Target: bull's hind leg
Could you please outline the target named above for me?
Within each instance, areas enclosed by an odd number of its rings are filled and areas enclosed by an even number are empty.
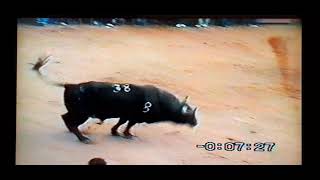
[[[128,138],[133,138],[131,137],[135,136],[130,133],[130,128],[136,124],[136,122],[134,121],[129,121],[129,122],[124,132],[125,137]]]
[[[70,113],[65,113],[67,114],[62,115],[62,119],[63,119],[65,124],[70,132],[74,133],[81,142],[88,144],[92,142],[90,139],[82,135],[81,133],[78,129],[78,127],[81,123],[80,124],[77,122],[81,122],[85,121],[85,118],[83,117],[71,115]]]
[[[115,136],[119,136],[119,134],[117,130],[121,125],[127,122],[127,120],[122,118],[120,118],[120,119],[116,125],[111,128],[111,134]]]

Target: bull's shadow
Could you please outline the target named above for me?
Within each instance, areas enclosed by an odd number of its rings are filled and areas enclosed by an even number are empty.
[[[121,136],[114,136],[109,133],[104,134],[98,133],[99,134],[94,133],[86,134],[86,136],[92,140],[92,144],[90,145],[94,145],[108,143],[106,144],[112,143],[110,144],[122,142],[133,143],[138,141],[142,141],[141,138],[135,137],[129,139]],[[64,131],[62,134],[61,131],[53,134],[52,134],[51,138],[58,142],[62,143],[66,143],[70,144],[70,142],[75,145],[79,144],[80,145],[86,145],[78,141],[77,137],[75,137],[72,133],[68,131]]]
[[[112,126],[111,124],[109,125],[93,125],[96,126],[93,131],[92,129],[90,132],[84,134],[84,135],[92,140],[93,144],[97,144],[105,142],[107,143],[110,142],[115,142],[113,143],[120,142],[129,142],[127,143],[134,142],[143,142],[144,140],[136,135],[134,135],[131,137],[127,137],[125,136],[121,133],[117,136],[110,134],[110,130]],[[71,141],[78,143],[77,137],[67,130],[66,130],[62,133],[60,132],[55,134],[53,137],[59,141],[63,142],[67,142],[67,143]],[[102,126],[104,127],[99,127]]]

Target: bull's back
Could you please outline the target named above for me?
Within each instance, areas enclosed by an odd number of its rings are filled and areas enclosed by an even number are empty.
[[[81,83],[77,85],[69,85],[66,89],[67,98],[65,95],[65,100],[69,101],[68,106],[73,108],[69,108],[80,112],[88,114],[88,116],[95,116],[102,119],[121,117],[143,122],[149,122],[157,121],[163,118],[163,114],[172,113],[166,109],[171,109],[172,98],[167,99],[167,95],[154,86],[150,85],[141,86],[130,84],[125,90],[124,84],[117,84],[105,82],[98,82],[90,81],[92,82]],[[146,108],[147,103],[150,103],[150,108]],[[120,85],[120,88],[115,88]],[[167,103],[160,103],[165,102]]]
[[[144,89],[140,86],[129,84],[130,85],[121,84],[117,84],[101,82],[89,82],[87,83],[81,84],[86,101],[85,102],[88,107],[92,113],[99,114],[106,116],[112,117],[129,116],[136,115],[140,111],[143,106],[144,102]]]

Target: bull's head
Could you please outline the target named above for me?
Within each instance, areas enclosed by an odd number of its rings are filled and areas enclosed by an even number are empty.
[[[196,126],[198,124],[196,116],[197,108],[197,107],[193,109],[190,105],[188,105],[187,101],[189,97],[187,95],[184,100],[181,103],[180,115],[181,121],[182,123],[190,125],[192,127]]]

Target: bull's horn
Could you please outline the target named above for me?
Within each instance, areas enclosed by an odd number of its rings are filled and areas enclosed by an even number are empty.
[[[199,108],[197,106],[193,111],[193,116],[196,117],[199,110]]]
[[[197,106],[193,111],[193,114],[195,114],[195,113],[198,108]]]
[[[189,97],[190,96],[186,96],[183,101],[183,103],[186,103]]]

